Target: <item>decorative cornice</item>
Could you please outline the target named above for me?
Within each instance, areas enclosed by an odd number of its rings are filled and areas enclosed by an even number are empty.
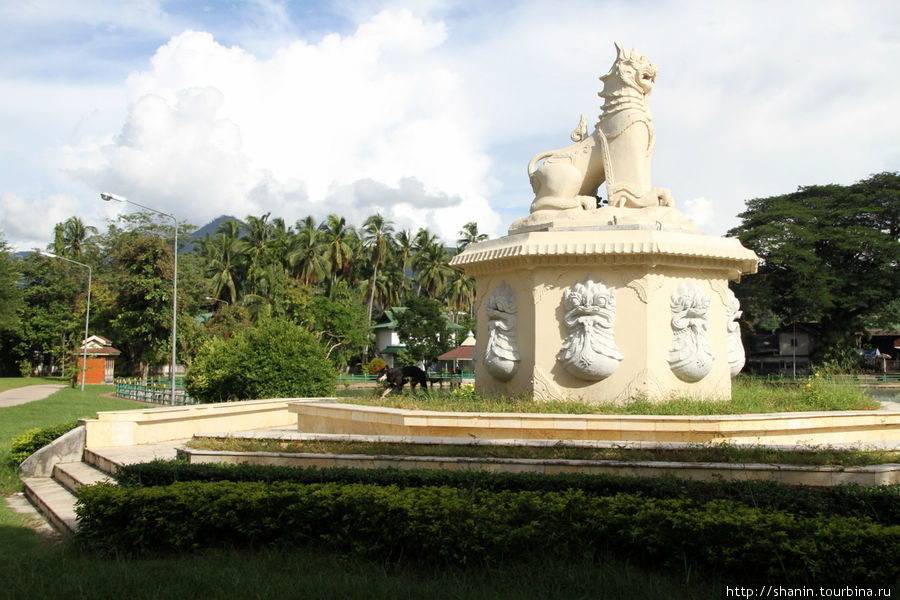
[[[742,246],[739,240],[691,233],[632,229],[597,231],[547,231],[516,234],[471,245],[463,252],[452,259],[450,265],[473,275],[520,268],[587,264],[611,266],[645,264],[652,266],[689,266],[693,268],[728,271],[731,278],[739,278],[741,274],[751,274],[757,272],[758,258],[754,252]]]

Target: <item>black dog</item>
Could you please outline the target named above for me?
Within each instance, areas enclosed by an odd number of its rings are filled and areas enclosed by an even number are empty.
[[[426,372],[419,367],[411,366],[391,368],[386,366],[378,372],[377,382],[387,382],[388,386],[384,393],[382,394],[382,398],[395,388],[402,392],[403,384],[408,381],[410,384],[412,393],[415,394],[416,384],[427,390],[428,386],[427,384],[428,378]]]

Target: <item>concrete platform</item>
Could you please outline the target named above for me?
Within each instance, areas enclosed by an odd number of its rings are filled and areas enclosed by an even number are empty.
[[[400,409],[322,401],[314,402],[289,402],[288,409],[297,416],[297,430],[301,432],[343,434],[505,439],[598,440],[617,442],[691,443],[696,444],[722,443],[760,445],[774,444],[786,446],[877,445],[881,447],[900,447],[900,411],[876,410],[685,416],[586,414],[506,413],[451,412]]]
[[[178,456],[192,463],[220,463],[289,466],[301,468],[366,468],[426,469],[464,471],[476,470],[499,473],[528,472],[552,475],[560,473],[633,477],[673,477],[703,481],[772,481],[793,485],[831,486],[849,483],[868,486],[900,484],[900,463],[853,467],[825,466],[808,466],[781,464],[553,459],[528,459],[484,457],[420,456],[388,454],[348,454],[218,451],[179,447]],[[310,434],[279,428],[240,432],[201,433],[196,437],[286,441],[367,442],[371,443],[469,446],[486,448],[488,455],[490,447],[581,448],[680,449],[698,448],[698,444],[672,442],[668,443],[634,441],[622,442],[587,440],[504,439],[396,436],[379,436],[344,434]],[[765,445],[761,447],[790,451],[815,450],[815,447]],[[847,449],[859,446],[845,445]]]

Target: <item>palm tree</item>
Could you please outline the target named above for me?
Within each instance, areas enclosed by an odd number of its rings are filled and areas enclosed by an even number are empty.
[[[324,257],[330,266],[332,275],[329,294],[330,296],[339,277],[348,271],[353,255],[353,247],[355,235],[355,229],[347,224],[345,218],[332,214],[318,227],[323,236],[322,240],[324,247]]]
[[[303,219],[296,222],[297,231],[293,238],[289,249],[286,255],[286,262],[293,275],[302,281],[304,285],[310,285],[324,278],[328,271],[328,263],[324,256],[321,240],[322,236],[314,220],[310,215]]]
[[[432,298],[437,298],[442,291],[452,270],[449,266],[450,254],[438,240],[423,246],[417,253],[413,264],[417,274],[418,286],[419,291],[423,289]]]
[[[414,239],[409,230],[402,230],[393,236],[392,253],[395,261],[399,263],[400,272],[402,279],[399,291],[401,297],[404,295],[408,282],[406,275],[412,258],[415,252],[414,243]]]
[[[457,322],[457,313],[466,311],[474,317],[475,286],[475,281],[460,271],[454,269],[450,274],[445,290],[448,307],[452,309],[453,313],[453,321]]]
[[[270,297],[273,278],[275,274],[272,268],[269,252],[269,245],[274,236],[274,229],[272,224],[267,221],[271,213],[267,213],[261,217],[247,216],[247,224],[246,233],[241,238],[245,244],[245,253],[247,272],[247,293]]]
[[[420,263],[428,261],[424,254],[430,250],[434,251],[434,247],[440,245],[437,236],[433,234],[425,228],[420,228],[414,236],[412,244],[413,249],[412,264],[413,268],[416,272],[416,278],[417,282],[416,293],[421,293],[423,285],[420,275]]]
[[[476,222],[472,221],[465,224],[458,234],[460,236],[457,240],[457,246],[458,252],[462,252],[469,244],[483,241],[488,239],[488,234],[478,233],[478,226]]]
[[[362,241],[363,247],[371,250],[371,260],[373,267],[371,282],[369,286],[367,305],[368,324],[371,326],[373,304],[376,291],[378,268],[391,246],[391,236],[394,230],[392,222],[383,218],[379,213],[367,218],[362,229]]]
[[[224,300],[233,305],[239,300],[243,285],[243,256],[247,246],[243,241],[229,235],[229,231],[233,233],[234,229],[226,228],[224,232],[221,227],[220,232],[213,237],[207,236],[198,242],[200,255],[205,260],[204,275],[211,279],[213,297]]]
[[[77,216],[73,216],[62,223],[58,223],[54,228],[54,234],[53,250],[57,255],[73,258],[79,258],[83,253],[90,234],[96,235],[98,232],[97,228],[90,226],[86,226],[82,220]]]

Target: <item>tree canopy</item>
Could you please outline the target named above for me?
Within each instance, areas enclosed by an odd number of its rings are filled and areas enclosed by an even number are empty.
[[[407,353],[415,360],[423,362],[426,366],[434,361],[438,356],[451,349],[450,332],[449,324],[441,305],[438,301],[420,296],[411,296],[406,303],[406,310],[399,312],[395,315],[398,327],[398,334],[401,341],[405,344]]]
[[[728,233],[756,252],[761,260],[758,274],[747,277],[734,289],[751,324],[817,321],[823,328],[825,354],[835,357],[848,347],[856,333],[878,314],[883,320],[885,308],[893,304],[900,286],[900,175],[885,171],[851,185],[817,185],[799,188],[795,193],[749,200],[745,211],[739,215],[742,223]]]

